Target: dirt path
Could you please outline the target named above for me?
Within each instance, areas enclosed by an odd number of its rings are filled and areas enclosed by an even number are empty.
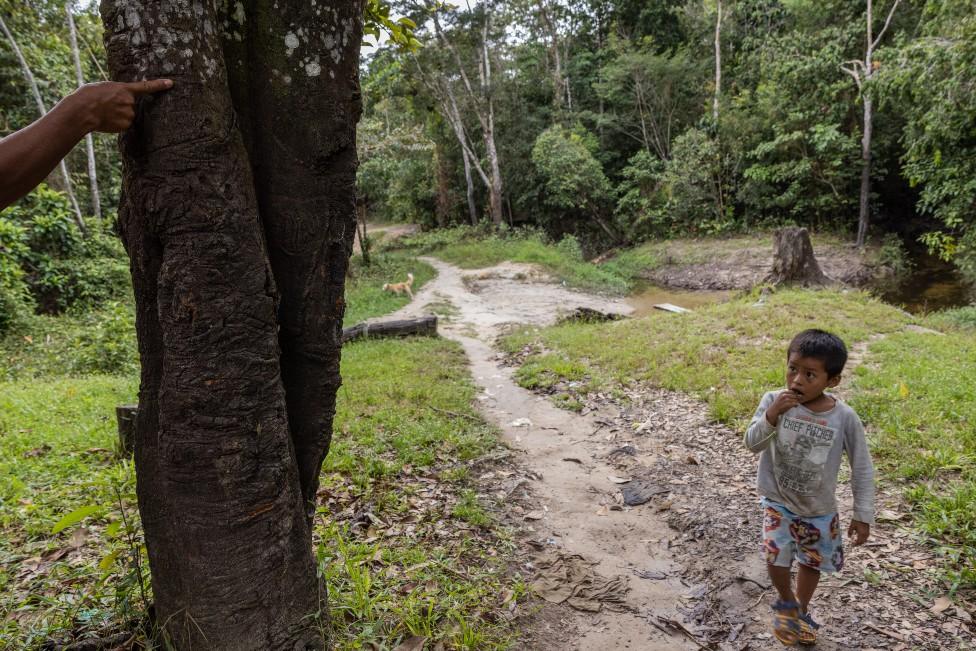
[[[461,344],[469,357],[484,415],[501,429],[508,444],[519,453],[513,472],[487,472],[478,478],[487,499],[493,498],[520,531],[525,573],[546,580],[576,553],[595,565],[588,582],[616,589],[597,614],[549,604],[527,622],[526,635],[515,648],[530,650],[713,649],[724,651],[768,651],[784,648],[770,637],[767,621],[772,595],[757,548],[761,521],[754,481],[756,458],[741,446],[740,433],[710,421],[706,404],[686,395],[642,386],[629,387],[624,401],[600,393],[574,396],[584,405],[582,415],[556,408],[548,399],[516,386],[510,361],[491,346],[509,323],[546,325],[579,306],[626,315],[632,309],[623,302],[577,293],[550,282],[532,266],[513,264],[466,272],[438,260],[426,259],[439,273],[397,317],[415,316],[435,309],[447,315],[440,332]],[[912,532],[908,510],[895,487],[882,485],[877,499],[879,520],[866,547],[849,549],[844,573],[823,578],[812,614],[825,625],[817,649],[833,651],[852,649],[926,650],[972,649],[971,614],[961,607],[933,608],[943,589],[937,579],[938,556]],[[656,496],[639,507],[623,506],[619,480],[641,480]],[[850,489],[842,480],[839,498],[842,521],[849,521]],[[865,360],[868,342],[852,349],[850,371]]]
[[[507,492],[511,495],[524,487],[529,493],[521,496],[531,506],[514,508],[525,513],[518,525],[527,535],[526,550],[536,552],[534,565],[578,554],[595,565],[596,581],[622,577],[619,583],[628,587],[622,603],[608,603],[596,614],[555,606],[540,616],[520,648],[563,650],[618,649],[668,650],[693,649],[698,646],[660,631],[645,618],[650,613],[672,616],[680,596],[688,589],[677,580],[664,535],[666,520],[648,509],[621,507],[615,498],[617,485],[607,478],[620,473],[603,455],[612,448],[600,419],[558,409],[552,403],[519,387],[512,379],[512,370],[490,346],[505,324],[522,323],[548,325],[559,315],[580,306],[627,315],[631,309],[625,303],[575,292],[544,280],[530,265],[504,264],[490,269],[466,272],[438,260],[423,258],[438,270],[438,276],[419,293],[413,302],[393,317],[416,316],[449,302],[457,311],[440,326],[441,334],[462,344],[469,358],[485,416],[502,430],[506,442],[521,453],[518,462],[527,478]],[[637,571],[654,578],[638,578]]]

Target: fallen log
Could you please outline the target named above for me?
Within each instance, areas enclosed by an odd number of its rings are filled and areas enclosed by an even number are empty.
[[[430,315],[414,319],[393,320],[369,323],[365,322],[343,329],[342,338],[342,344],[364,338],[377,338],[411,336],[415,335],[426,336],[437,336],[437,315]]]

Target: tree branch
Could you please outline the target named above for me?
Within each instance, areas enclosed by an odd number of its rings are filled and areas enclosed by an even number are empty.
[[[871,51],[875,49],[882,39],[891,22],[893,15],[901,0],[895,0],[889,12],[883,27],[874,41],[871,45]]]

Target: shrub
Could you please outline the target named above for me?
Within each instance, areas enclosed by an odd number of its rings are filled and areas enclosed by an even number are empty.
[[[4,305],[16,303],[24,310],[35,309],[43,313],[59,313],[71,308],[90,309],[107,300],[125,297],[129,292],[129,277],[124,252],[119,241],[108,229],[108,220],[90,220],[90,234],[84,238],[73,219],[67,199],[61,194],[42,185],[16,205],[0,214],[0,252],[3,258],[0,265],[0,291]],[[32,298],[20,300],[25,290],[19,285],[25,285]]]

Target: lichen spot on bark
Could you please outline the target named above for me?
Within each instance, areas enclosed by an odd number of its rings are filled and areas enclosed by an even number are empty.
[[[317,61],[313,61],[306,64],[305,67],[306,75],[310,77],[317,77],[321,72],[321,66]]]
[[[284,41],[287,51],[287,55],[290,57],[299,44],[299,39],[297,35],[293,32],[289,32],[285,37]]]

